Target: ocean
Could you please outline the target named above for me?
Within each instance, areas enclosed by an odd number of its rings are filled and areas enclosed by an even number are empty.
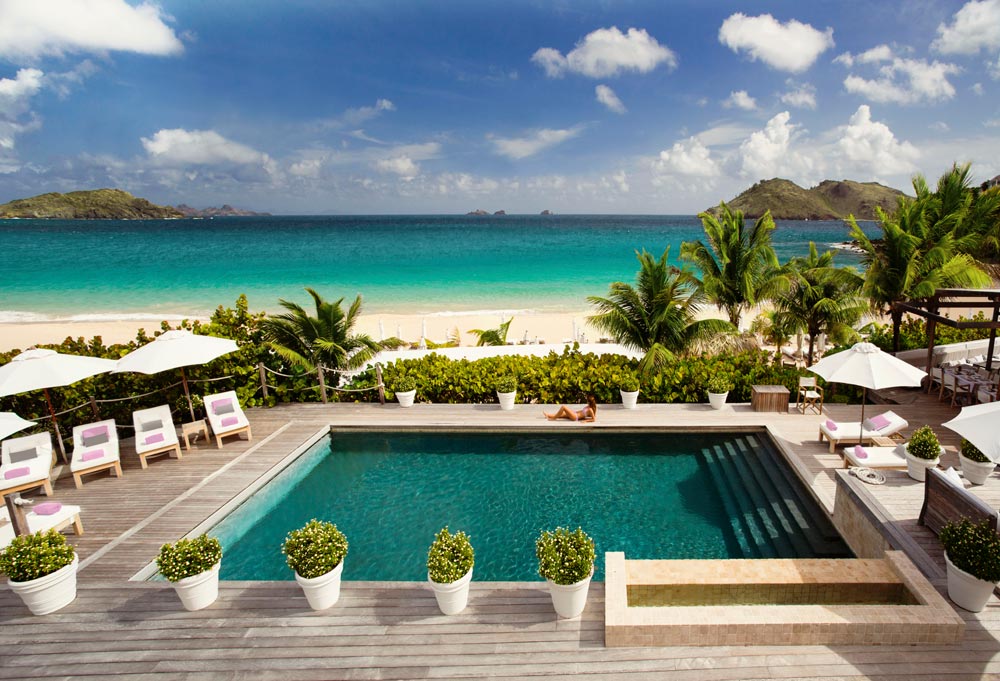
[[[633,282],[637,266],[635,251],[645,249],[659,256],[667,245],[675,263],[682,242],[704,237],[700,221],[694,216],[527,216],[280,216],[151,221],[0,220],[0,322],[206,317],[219,305],[232,305],[241,293],[248,296],[251,310],[275,311],[279,298],[308,302],[304,287],[313,287],[328,299],[363,295],[364,313],[443,314],[476,312],[561,312],[585,309],[588,295],[604,295],[611,281]],[[807,253],[810,240],[824,250],[847,239],[847,227],[840,221],[780,221],[772,237],[780,260]],[[843,265],[857,265],[857,255],[841,250],[836,260]],[[865,231],[878,232],[873,222],[865,224]]]

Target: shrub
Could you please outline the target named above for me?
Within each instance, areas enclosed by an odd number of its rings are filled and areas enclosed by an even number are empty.
[[[162,545],[156,562],[159,571],[169,582],[176,582],[184,578],[202,573],[210,569],[222,559],[222,548],[218,539],[203,534],[193,539],[181,539],[173,544],[167,543]]]
[[[716,374],[709,378],[706,384],[707,391],[713,393],[726,393],[732,390],[733,384],[729,378],[720,374]]]
[[[281,548],[288,566],[303,578],[315,578],[328,573],[339,565],[348,552],[348,542],[344,534],[332,523],[312,519],[303,527],[288,533]]]
[[[988,519],[976,525],[964,517],[961,521],[948,523],[940,531],[939,538],[947,553],[949,560],[958,568],[984,581],[995,583],[1000,582],[1000,536],[991,528]]]
[[[991,460],[980,450],[968,440],[962,439],[961,444],[961,455],[970,461],[982,463],[991,463]]]
[[[447,526],[438,532],[428,551],[427,566],[430,579],[435,583],[444,584],[455,582],[466,574],[474,567],[474,551],[467,535],[462,530],[452,535]]]
[[[496,391],[499,393],[507,393],[516,392],[518,385],[517,380],[514,376],[508,375],[499,378],[496,382]]]
[[[927,460],[933,460],[939,458],[940,454],[940,445],[936,436],[930,427],[926,425],[914,432],[909,441],[906,448],[910,455],[916,458]]]
[[[416,389],[416,380],[411,376],[405,375],[394,380],[394,392],[407,392]]]
[[[630,373],[625,375],[621,378],[620,385],[620,390],[626,392],[634,392],[639,390],[640,384],[636,375]]]
[[[560,585],[574,584],[590,576],[593,570],[595,557],[595,542],[579,527],[574,531],[558,526],[554,531],[543,531],[536,541],[536,553],[539,563],[539,575]]]
[[[15,537],[0,555],[0,573],[7,575],[9,579],[15,582],[25,582],[48,575],[72,563],[75,555],[74,547],[66,542],[66,538],[56,530],[52,529],[47,532],[43,532]]]

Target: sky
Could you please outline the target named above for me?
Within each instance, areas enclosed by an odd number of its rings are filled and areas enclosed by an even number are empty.
[[[810,187],[825,179],[877,181],[906,191],[918,172],[933,182],[954,163],[971,162],[977,183],[1000,173],[1000,0],[879,0],[725,2],[721,0],[592,1],[172,0],[0,0],[0,202],[51,191],[118,187],[158,203],[203,206],[227,204],[278,214],[462,213],[475,209],[524,213],[692,214],[731,198],[757,181],[779,176]]]

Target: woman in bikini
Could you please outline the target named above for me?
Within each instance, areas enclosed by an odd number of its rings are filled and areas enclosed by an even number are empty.
[[[578,411],[571,409],[565,405],[560,406],[559,410],[553,414],[543,412],[548,421],[563,418],[573,421],[588,422],[592,422],[596,420],[597,406],[596,401],[593,395],[587,395],[587,405]]]

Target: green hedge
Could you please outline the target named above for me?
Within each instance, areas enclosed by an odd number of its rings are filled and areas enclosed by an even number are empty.
[[[900,351],[927,348],[926,322],[922,318],[910,317],[905,319],[900,326]],[[957,329],[938,323],[935,330],[935,346],[985,339],[989,337],[989,329]],[[868,340],[887,352],[892,352],[893,337],[891,324],[872,324]],[[981,312],[970,318],[959,317],[958,321],[988,321]]]

